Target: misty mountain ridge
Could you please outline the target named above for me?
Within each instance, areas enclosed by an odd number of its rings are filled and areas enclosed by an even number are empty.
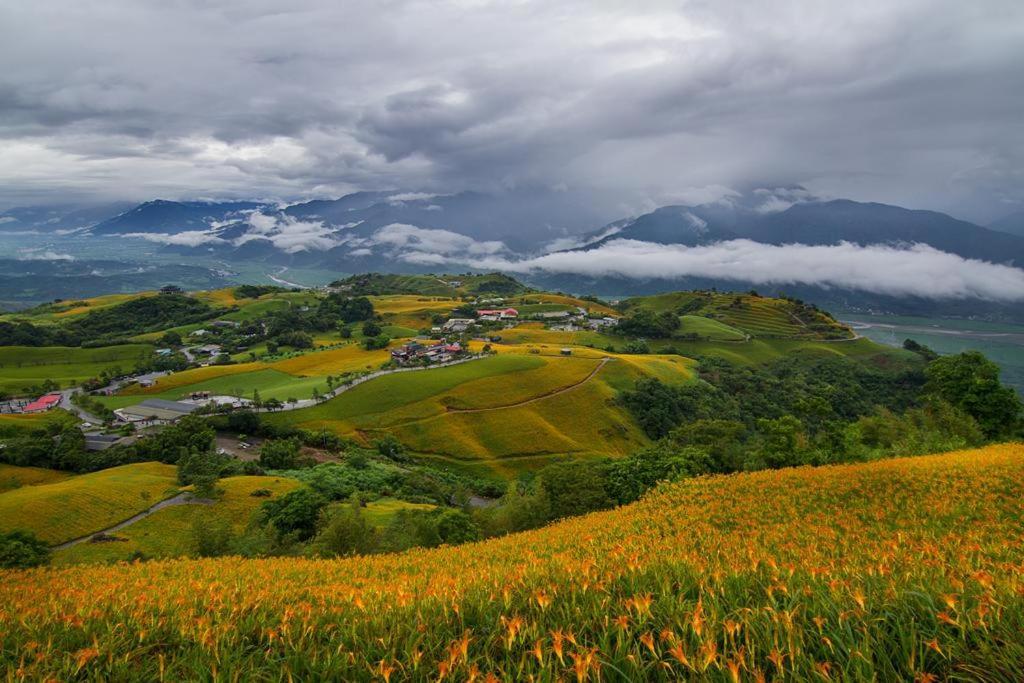
[[[1007,215],[989,224],[988,227],[992,230],[1018,236],[1024,237],[1024,210],[1020,210]]]

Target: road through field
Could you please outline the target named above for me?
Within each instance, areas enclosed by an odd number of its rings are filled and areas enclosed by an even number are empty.
[[[162,509],[176,505],[197,504],[205,505],[212,504],[214,501],[194,498],[191,492],[182,492],[170,498],[161,501],[149,508],[115,525],[105,529],[92,532],[84,536],[53,546],[52,550],[60,550],[74,546],[87,541],[100,534],[109,534],[136,523]]]

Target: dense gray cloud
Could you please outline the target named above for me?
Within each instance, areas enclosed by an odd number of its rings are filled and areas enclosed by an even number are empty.
[[[1024,4],[1016,0],[865,0],[853,2],[711,0],[630,2],[583,0],[493,2],[485,0],[411,1],[254,0],[149,2],[131,0],[23,2],[0,0],[0,204],[93,197],[260,197],[284,199],[337,195],[354,189],[404,188],[427,193],[533,184],[590,189],[616,217],[673,201],[708,200],[737,189],[800,183],[819,195],[848,196],[946,210],[981,221],[1009,211],[1024,201]]]

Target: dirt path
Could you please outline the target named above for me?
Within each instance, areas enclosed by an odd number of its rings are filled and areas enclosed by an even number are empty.
[[[160,501],[148,509],[137,514],[111,527],[98,531],[92,532],[87,535],[53,546],[51,550],[60,550],[74,546],[87,541],[99,534],[107,534],[115,532],[142,520],[160,510],[171,506],[191,504],[208,505],[214,501],[194,498],[191,492],[182,492],[170,498]]]
[[[605,357],[599,363],[585,378],[574,384],[519,402],[505,405],[482,408],[447,408],[447,414],[458,413],[476,413],[510,409],[530,404],[551,398],[574,390],[587,383],[610,361],[614,360],[613,358]]]

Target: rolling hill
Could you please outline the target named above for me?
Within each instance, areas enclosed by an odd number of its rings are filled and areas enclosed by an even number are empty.
[[[141,680],[199,678],[227,672],[242,678],[433,680],[438,678],[679,680],[838,679],[874,680],[1016,679],[1020,672],[1024,530],[1020,501],[1024,496],[1024,446],[1017,444],[934,456],[690,479],[659,488],[634,505],[563,521],[546,528],[469,545],[336,561],[297,559],[176,561],[3,572],[0,584],[0,666],[28,678]]]

